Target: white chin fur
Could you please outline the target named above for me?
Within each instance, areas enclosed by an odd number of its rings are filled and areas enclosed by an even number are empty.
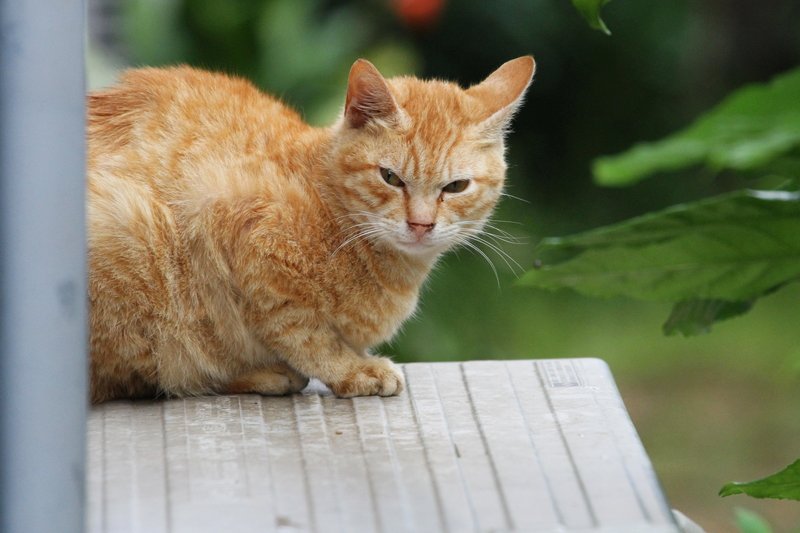
[[[449,243],[437,242],[430,242],[425,240],[421,241],[405,241],[397,239],[391,244],[401,252],[411,255],[424,256],[441,253],[449,247]]]

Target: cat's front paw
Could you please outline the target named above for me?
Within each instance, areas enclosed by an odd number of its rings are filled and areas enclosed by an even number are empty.
[[[372,395],[391,396],[401,393],[404,387],[404,381],[403,374],[395,364],[386,357],[370,356],[359,361],[359,365],[345,375],[343,379],[328,385],[337,397],[348,398],[358,396],[368,396]]]

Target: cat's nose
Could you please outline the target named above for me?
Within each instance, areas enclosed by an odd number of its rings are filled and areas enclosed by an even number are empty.
[[[417,222],[407,221],[409,228],[419,241],[425,234],[430,232],[434,227],[436,223],[423,223]]]

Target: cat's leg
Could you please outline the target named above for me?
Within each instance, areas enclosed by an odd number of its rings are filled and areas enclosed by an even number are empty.
[[[317,378],[330,388],[338,397],[347,398],[357,396],[368,396],[372,395],[391,396],[399,394],[404,389],[404,378],[397,366],[388,358],[358,352],[351,347],[333,330],[323,327],[313,329],[305,327],[285,336],[280,343],[280,356],[290,365],[302,374]]]
[[[308,383],[308,378],[299,373],[284,363],[276,362],[248,373],[235,379],[224,387],[222,392],[226,394],[233,394],[254,393],[264,395],[284,395],[298,392],[304,389]]]

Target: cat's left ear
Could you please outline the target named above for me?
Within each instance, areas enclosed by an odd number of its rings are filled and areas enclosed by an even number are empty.
[[[535,62],[533,56],[523,56],[505,63],[480,83],[469,88],[466,92],[477,99],[481,104],[483,111],[479,116],[479,127],[485,135],[493,137],[501,137],[507,129],[514,114],[521,105],[526,91],[532,80],[535,70]]]
[[[345,107],[345,117],[347,124],[354,128],[360,128],[370,122],[390,122],[398,113],[398,107],[386,81],[374,65],[365,59],[358,59],[352,66],[349,74],[348,85]]]

